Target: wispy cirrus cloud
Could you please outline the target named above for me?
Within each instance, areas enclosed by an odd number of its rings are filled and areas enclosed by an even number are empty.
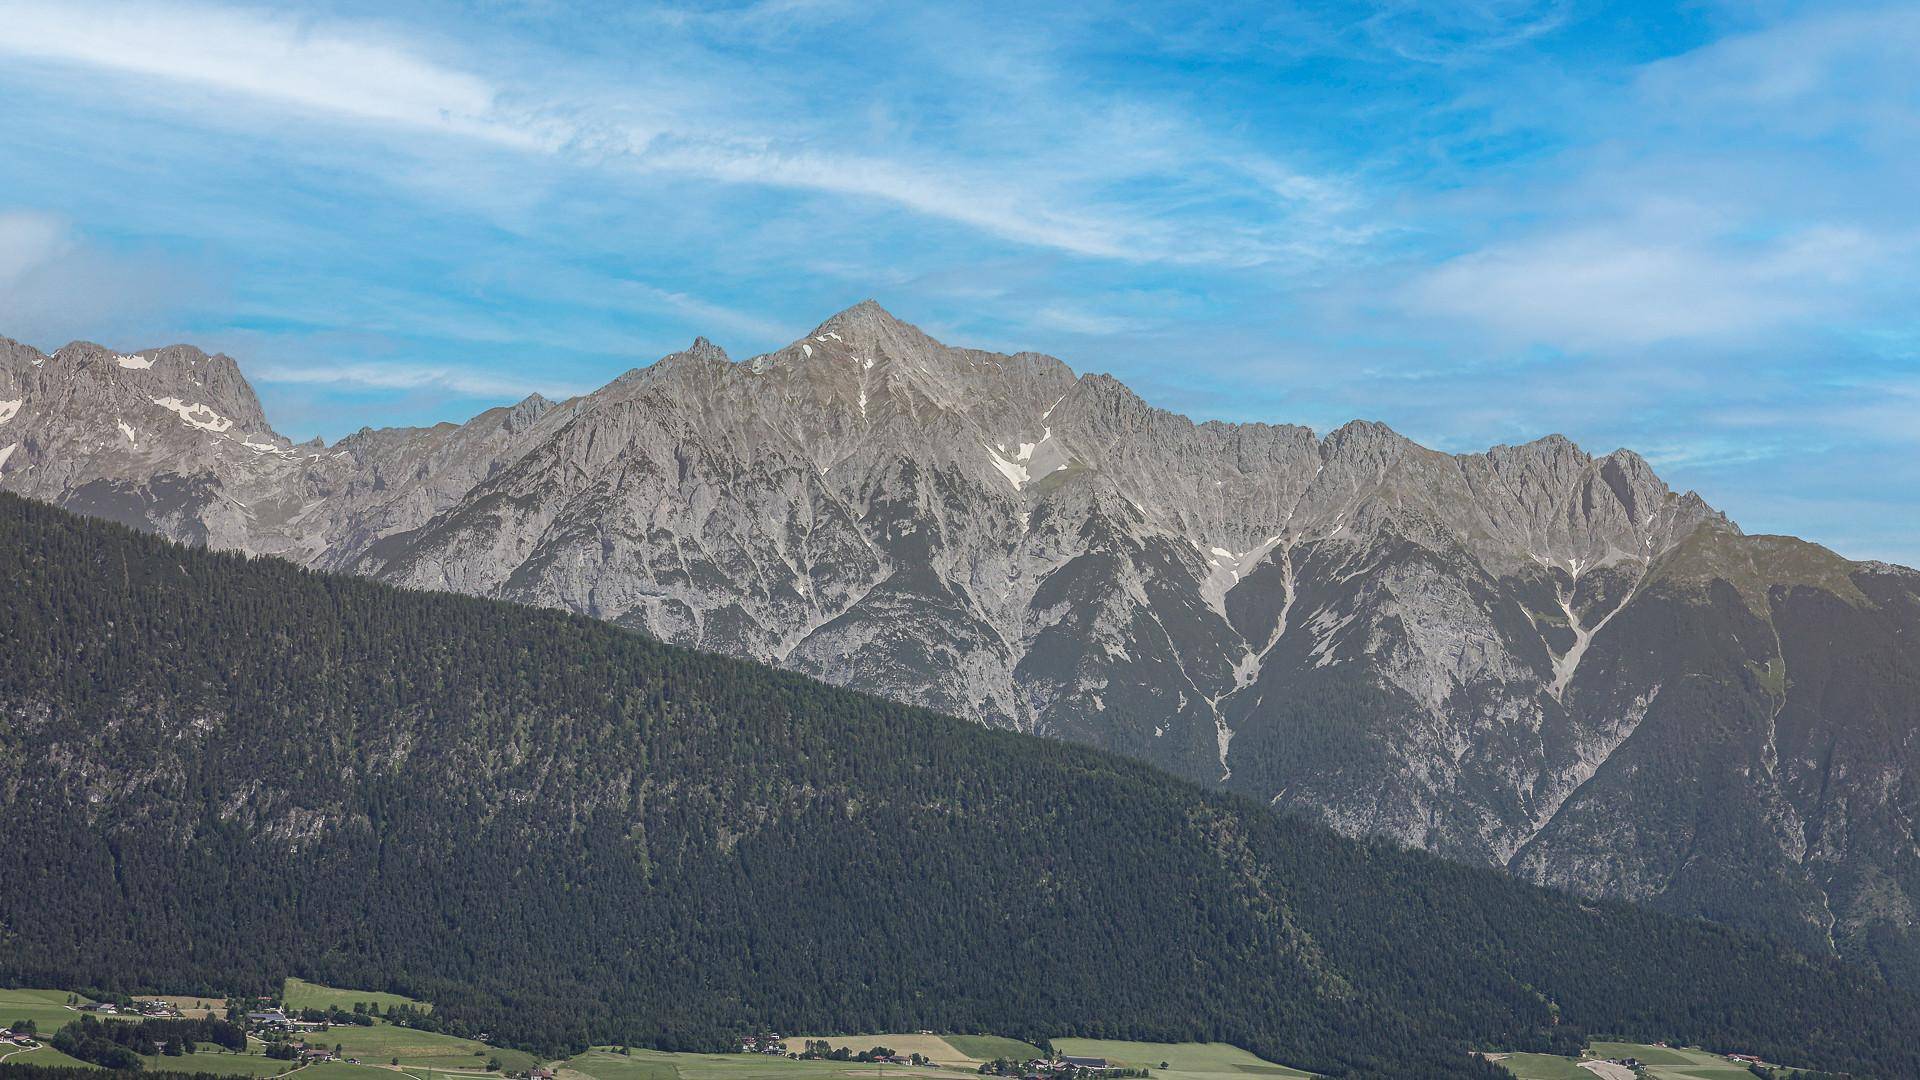
[[[1408,296],[1416,311],[1471,322],[1509,340],[1583,349],[1635,347],[1667,341],[1760,339],[1781,329],[1849,311],[1857,301],[1857,288],[1865,275],[1915,252],[1912,238],[1877,236],[1850,225],[1812,225],[1777,236],[1717,235],[1696,227],[1712,211],[1666,207],[1646,218],[1547,234],[1454,257],[1418,277]]]
[[[249,99],[348,118],[483,139],[526,150],[552,145],[552,131],[545,138],[531,117],[507,115],[500,106],[498,90],[482,78],[433,61],[370,30],[330,24],[312,18],[239,9],[186,5],[101,4],[12,0],[0,4],[0,49],[18,58],[73,64],[143,78],[200,85]]]
[[[549,376],[537,371],[517,373],[451,365],[419,365],[389,362],[322,362],[308,365],[277,362],[250,366],[249,373],[254,380],[270,386],[320,386],[378,390],[443,390],[467,397],[518,399],[537,392],[556,400],[584,393],[594,388]]]
[[[1125,148],[1091,145],[1086,124],[1079,135],[1090,155],[1074,160],[1071,145],[1040,153],[1035,146],[916,148],[888,155],[839,146],[823,150],[820,118],[768,117],[728,106],[729,87],[681,84],[666,102],[634,102],[661,89],[657,82],[623,86],[618,80],[568,84],[584,96],[570,99],[537,79],[480,73],[454,59],[435,57],[393,27],[306,15],[177,3],[102,4],[88,0],[0,0],[0,55],[200,88],[266,109],[288,109],[340,123],[362,123],[478,142],[582,165],[679,174],[717,182],[802,190],[883,203],[1016,242],[1082,256],[1126,260],[1248,264],[1340,247],[1352,232],[1325,222],[1330,208],[1353,205],[1336,180],[1309,176],[1239,147],[1209,148],[1194,130],[1184,133],[1178,163],[1164,148],[1169,131],[1127,131],[1142,138]],[[1261,193],[1278,224],[1201,234],[1130,199],[1111,198],[1114,187],[1195,183],[1199,178],[1215,190],[1196,194],[1241,202]],[[814,12],[811,5],[787,4],[739,19],[794,20]],[[1289,223],[1294,205],[1313,209]],[[196,98],[193,108],[220,107]]]

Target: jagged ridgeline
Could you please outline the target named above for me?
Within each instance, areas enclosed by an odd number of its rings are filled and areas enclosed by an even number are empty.
[[[22,984],[203,992],[268,988],[290,972],[349,986],[390,986],[435,1001],[447,1018],[535,1048],[611,1040],[678,1048],[722,1048],[742,1030],[986,1030],[1031,1038],[1066,1035],[1227,1040],[1279,1061],[1338,1075],[1496,1076],[1468,1048],[1572,1046],[1584,1031],[1679,1039],[1884,1076],[1920,1076],[1920,1054],[1906,1030],[1920,1003],[1862,971],[1728,929],[1540,890],[1501,874],[1337,835],[1104,752],[966,723],[735,659],[669,646],[586,618],[315,573],[277,560],[211,553],[1,494],[0,676],[0,978]]]

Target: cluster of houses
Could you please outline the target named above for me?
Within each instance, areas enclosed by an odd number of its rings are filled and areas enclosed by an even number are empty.
[[[1147,1075],[1144,1070],[1127,1069],[1102,1057],[1063,1056],[1022,1061],[1003,1059],[982,1064],[979,1069],[982,1074],[1002,1076],[1019,1080],[1073,1080],[1090,1076],[1114,1077]],[[802,1052],[791,1049],[785,1037],[776,1031],[742,1036],[739,1042],[739,1052],[792,1058],[828,1056],[830,1046],[827,1040],[808,1040]],[[919,1054],[902,1055],[882,1047],[875,1047],[856,1056],[845,1050],[833,1050],[836,1059],[842,1054],[850,1060],[894,1065],[935,1067],[937,1063]],[[544,1080],[538,1076],[529,1080]]]
[[[827,1040],[808,1040],[803,1049],[797,1051],[790,1048],[785,1037],[776,1031],[742,1036],[739,1043],[739,1052],[793,1058],[831,1058],[835,1060],[855,1060],[864,1063],[922,1066],[933,1066],[933,1062],[918,1054],[901,1055],[882,1047],[874,1047],[869,1050],[855,1053],[849,1049],[832,1048]]]
[[[329,1026],[325,1021],[309,1021],[288,1015],[281,1009],[274,1008],[247,1012],[245,1025],[252,1031],[265,1035],[288,1035],[299,1032],[325,1031]]]
[[[108,1015],[138,1016],[145,1018],[162,1018],[181,1017],[181,1012],[171,1004],[163,1000],[155,999],[133,1000],[129,1005],[124,1007],[110,1002],[93,1002],[73,1006],[77,1011]]]
[[[0,1044],[10,1045],[22,1048],[34,1048],[40,1045],[34,1036],[25,1032],[17,1032],[9,1028],[0,1028]]]
[[[1628,1056],[1624,1057],[1606,1059],[1609,1063],[1622,1066],[1632,1070],[1637,1074],[1644,1072],[1648,1064],[1636,1058]],[[1728,1053],[1723,1055],[1731,1062],[1751,1066],[1763,1065],[1767,1063],[1760,1057],[1744,1053]],[[1664,1042],[1653,1044],[1662,1048],[1668,1048],[1668,1044]]]
[[[290,1053],[290,1058],[307,1064],[343,1060],[349,1064],[360,1065],[360,1059],[353,1057],[342,1058],[326,1046],[307,1043],[303,1041],[295,1041],[285,1044]]]
[[[998,1075],[1021,1080],[1064,1080],[1068,1078],[1090,1076],[1146,1076],[1145,1070],[1127,1069],[1103,1057],[1077,1056],[1049,1057],[1016,1062],[1006,1060],[984,1063],[979,1070],[984,1074]]]

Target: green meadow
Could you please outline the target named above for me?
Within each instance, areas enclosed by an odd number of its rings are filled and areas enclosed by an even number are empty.
[[[896,1077],[949,1078],[966,1075],[949,1069],[823,1061],[802,1061],[771,1055],[673,1053],[635,1049],[628,1055],[609,1048],[598,1048],[559,1064],[556,1080],[580,1080],[579,1076],[569,1077],[568,1072],[599,1080],[829,1080],[833,1078]]]
[[[146,1069],[212,1073],[236,1077],[270,1077],[297,1070],[305,1080],[352,1080],[376,1074],[395,1080],[389,1063],[397,1059],[403,1069],[421,1074],[417,1080],[437,1080],[442,1075],[482,1075],[489,1060],[498,1059],[506,1071],[523,1071],[542,1062],[525,1051],[493,1047],[473,1040],[401,1027],[377,1019],[372,1026],[342,1025],[302,1036],[314,1045],[339,1046],[341,1056],[357,1058],[364,1064],[322,1063],[294,1069],[294,1063],[265,1057],[256,1039],[253,1053],[236,1054],[207,1049],[179,1057],[148,1056],[141,1059]],[[0,989],[0,1026],[32,1019],[44,1039],[82,1015],[66,1005],[69,991],[46,989]],[[391,993],[330,987],[289,978],[284,994],[290,1009],[338,1007],[350,1010],[354,1002],[377,1003],[382,1010],[403,1003],[425,1008],[425,1003]],[[48,1065],[87,1066],[46,1046],[10,1056],[10,1061]],[[137,1017],[109,1017],[104,1019],[130,1021]]]
[[[1521,1080],[1593,1080],[1593,1074],[1579,1068],[1573,1059],[1551,1055],[1530,1053],[1514,1053],[1499,1059],[1498,1063]]]
[[[1252,1080],[1257,1077],[1300,1078],[1315,1075],[1264,1060],[1246,1051],[1225,1043],[1162,1043],[1067,1038],[1051,1040],[1054,1049],[1064,1056],[1103,1057],[1122,1066],[1151,1069],[1157,1080]]]
[[[0,1026],[11,1026],[21,1020],[33,1020],[43,1035],[49,1035],[78,1017],[79,1013],[67,1007],[66,1003],[70,995],[68,991],[44,989],[0,989]]]
[[[968,1057],[983,1061],[990,1061],[1001,1058],[1018,1061],[1029,1060],[1043,1056],[1038,1047],[1015,1039],[988,1035],[944,1035],[944,1041]]]
[[[296,978],[288,978],[284,983],[282,996],[286,1008],[292,1010],[337,1008],[350,1012],[355,1003],[377,1004],[381,1012],[403,1003],[423,1011],[430,1010],[431,1005],[402,995],[385,992],[339,988],[309,982]]]
[[[1643,1068],[1639,1075],[1647,1080],[1752,1080],[1752,1074],[1746,1066],[1707,1051],[1618,1042],[1593,1042],[1588,1048],[1588,1058],[1613,1060],[1631,1058],[1641,1063]],[[1594,1073],[1579,1067],[1576,1059],[1548,1055],[1516,1053],[1504,1056],[1497,1062],[1521,1080],[1592,1080]]]
[[[396,1058],[402,1067],[437,1070],[482,1071],[490,1058],[497,1058],[507,1071],[521,1071],[541,1063],[538,1058],[523,1051],[494,1047],[473,1040],[411,1029],[377,1021],[372,1027],[340,1026],[306,1036],[314,1045],[341,1046],[341,1056],[357,1058],[366,1065],[387,1065]]]
[[[5,1060],[10,1063],[39,1065],[45,1067],[66,1067],[93,1068],[89,1064],[62,1053],[49,1046],[44,1045],[36,1049],[5,1053]]]

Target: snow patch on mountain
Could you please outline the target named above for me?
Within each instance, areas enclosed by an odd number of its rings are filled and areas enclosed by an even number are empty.
[[[216,433],[224,433],[233,427],[233,421],[215,412],[210,406],[198,403],[188,404],[175,397],[153,398],[152,403],[175,413],[185,424],[198,429]]]

